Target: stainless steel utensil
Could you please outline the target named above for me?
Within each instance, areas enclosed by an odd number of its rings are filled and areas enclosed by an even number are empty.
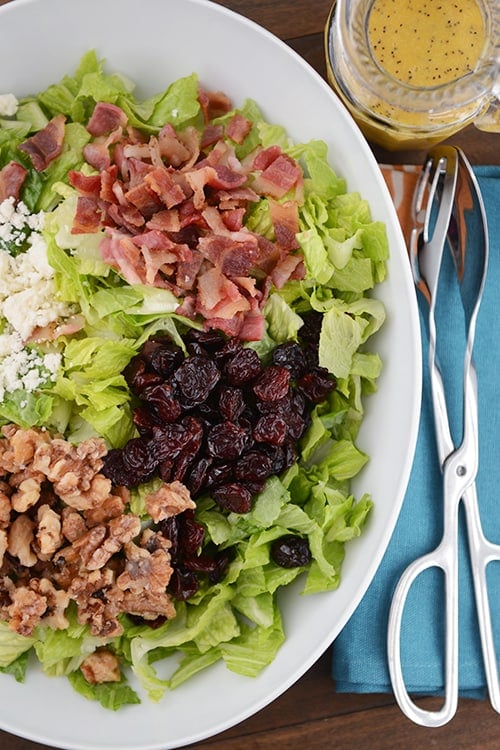
[[[414,561],[404,572],[396,587],[390,612],[387,639],[389,669],[395,696],[403,712],[415,722],[424,726],[437,727],[447,723],[456,713],[458,698],[458,514],[460,503],[464,505],[482,651],[491,705],[500,713],[500,692],[486,581],[486,567],[491,560],[500,560],[500,546],[489,542],[482,532],[475,485],[478,463],[478,425],[477,376],[472,355],[477,316],[485,282],[488,258],[488,235],[484,206],[474,174],[464,154],[458,149],[441,146],[430,151],[414,196],[413,227],[410,243],[410,257],[415,284],[428,302],[427,332],[429,339],[429,366],[437,446],[442,475],[444,511],[442,540],[436,549]],[[443,570],[445,585],[445,646],[444,703],[438,711],[421,709],[410,697],[405,685],[401,661],[401,626],[403,611],[410,588],[418,576],[430,567]],[[463,432],[460,444],[455,446],[448,418],[445,381],[437,359],[437,344],[439,340],[435,314],[439,293],[438,289],[446,244],[452,253],[464,313],[465,347],[463,373]]]

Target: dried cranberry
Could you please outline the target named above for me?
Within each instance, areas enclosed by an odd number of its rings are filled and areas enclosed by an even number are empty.
[[[138,483],[145,480],[153,475],[158,465],[158,461],[152,446],[152,440],[143,436],[129,440],[122,450],[123,463],[127,471],[129,471],[134,479],[134,483]]]
[[[169,582],[168,589],[172,596],[179,601],[185,601],[187,600],[196,594],[199,588],[199,581],[196,575],[193,571],[182,570],[179,568],[174,568],[172,575]]]
[[[323,319],[322,313],[312,310],[308,312],[301,314],[303,324],[299,330],[298,335],[299,339],[303,342],[311,344],[317,349],[319,342],[320,335]]]
[[[185,337],[187,349],[191,353],[205,353],[206,355],[210,355],[221,349],[225,343],[225,339],[218,331],[198,331],[193,329]]]
[[[222,386],[219,393],[219,406],[220,412],[226,420],[233,422],[237,421],[244,411],[246,406],[242,391],[238,388],[227,386]]]
[[[262,372],[262,365],[258,355],[252,348],[242,348],[236,351],[232,357],[226,363],[224,369],[224,373],[229,384],[235,386],[239,386],[252,381]]]
[[[191,433],[183,424],[177,423],[170,424],[168,423],[160,427],[155,427],[153,431],[152,449],[157,457],[159,463],[166,460],[174,460],[189,443],[191,438]]]
[[[194,512],[190,510],[186,510],[180,515],[179,534],[179,541],[180,547],[183,557],[194,555],[201,546],[203,542],[205,534],[205,528],[195,520]]]
[[[192,556],[188,557],[183,560],[183,566],[188,570],[201,573],[208,573],[214,571],[216,567],[216,561],[212,558],[205,554],[201,553],[200,555]]]
[[[301,346],[297,342],[289,341],[279,345],[273,350],[272,357],[273,364],[284,367],[290,370],[291,376],[294,380],[300,377],[306,372],[307,366],[307,361]]]
[[[182,362],[184,358],[183,352],[180,347],[166,340],[159,342],[154,342],[155,345],[148,356],[143,349],[143,355],[150,364],[152,369],[164,378],[168,378]]]
[[[180,528],[180,516],[171,516],[166,519],[163,519],[158,526],[160,534],[171,542],[170,553],[171,558],[174,563],[178,561],[180,552],[179,542]]]
[[[144,406],[140,406],[133,410],[133,421],[137,428],[140,434],[146,434],[151,432],[154,427],[160,425],[159,419],[150,409]]]
[[[236,482],[223,485],[213,490],[211,494],[213,498],[220,507],[228,511],[240,514],[246,513],[251,510],[252,500],[252,493],[242,485]]]
[[[234,551],[230,548],[216,552],[214,559],[215,564],[214,569],[209,574],[209,580],[211,584],[215,584],[223,579],[227,571],[227,569],[234,556]]]
[[[156,373],[147,371],[145,362],[142,356],[135,356],[124,370],[124,376],[126,381],[135,395],[140,395],[146,386],[159,385],[162,381],[162,377]]]
[[[116,486],[132,486],[137,483],[136,478],[136,473],[126,467],[123,460],[123,454],[121,449],[111,449],[103,459],[102,473],[111,480],[112,484]]]
[[[253,429],[253,437],[258,442],[266,442],[275,445],[283,445],[287,436],[287,423],[283,417],[275,413],[268,413],[259,418]]]
[[[147,387],[141,392],[141,397],[161,420],[165,422],[174,422],[180,417],[182,410],[174,389],[170,384],[163,382],[156,385]]]
[[[272,543],[270,552],[272,560],[281,567],[288,568],[300,567],[310,564],[312,557],[307,539],[294,534],[288,534],[279,538]]]
[[[186,358],[176,371],[174,377],[184,401],[187,406],[193,406],[201,403],[205,401],[212,390],[220,379],[220,372],[215,363],[206,357],[196,355]]]
[[[227,482],[232,478],[233,472],[233,467],[231,463],[222,461],[214,461],[209,468],[207,472],[205,485],[207,488],[214,487]]]
[[[273,365],[269,365],[262,373],[256,382],[253,386],[253,390],[255,394],[261,401],[270,402],[278,401],[283,398],[288,394],[290,381],[290,371],[284,367]]]
[[[320,403],[326,399],[329,393],[333,391],[336,387],[336,381],[332,374],[325,368],[319,366],[314,368],[298,381],[297,386],[302,394],[311,402],[315,404]]]
[[[273,472],[273,462],[269,456],[259,451],[252,450],[245,453],[237,462],[234,471],[235,478],[242,482],[259,482],[270,476]]]
[[[207,474],[212,462],[210,457],[203,456],[196,461],[192,465],[188,475],[185,479],[185,483],[194,498],[204,487],[207,478]]]
[[[249,436],[248,432],[238,425],[229,421],[225,421],[211,427],[207,435],[207,450],[212,457],[223,459],[237,459],[249,444]]]

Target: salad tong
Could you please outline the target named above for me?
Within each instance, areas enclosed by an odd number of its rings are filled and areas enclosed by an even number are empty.
[[[460,149],[439,145],[430,151],[415,192],[413,207],[413,227],[410,240],[410,258],[415,285],[427,301],[428,313],[425,321],[429,343],[429,366],[437,448],[441,471],[444,509],[442,539],[436,549],[411,563],[400,579],[395,590],[389,616],[387,645],[389,670],[395,696],[403,712],[416,723],[428,727],[442,726],[454,716],[458,702],[458,550],[459,508],[462,502],[464,507],[482,653],[491,705],[500,713],[500,690],[486,579],[486,569],[489,562],[500,559],[500,546],[487,541],[482,531],[475,484],[478,467],[478,409],[477,376],[472,355],[476,323],[485,281],[488,259],[488,238],[485,210],[476,180],[468,161]],[[413,702],[406,689],[401,661],[401,628],[403,612],[410,588],[420,574],[431,568],[440,568],[444,576],[445,645],[444,664],[444,703],[438,711],[425,710]],[[440,334],[435,313],[446,245],[451,252],[462,304],[465,327],[463,378],[462,437],[458,446],[454,442],[448,419],[445,378],[438,361],[437,348]]]

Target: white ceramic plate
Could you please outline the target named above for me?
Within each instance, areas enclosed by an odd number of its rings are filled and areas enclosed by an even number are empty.
[[[22,95],[36,92],[75,69],[82,53],[93,47],[111,69],[123,72],[137,82],[139,96],[155,93],[180,76],[196,72],[207,87],[225,91],[237,105],[250,96],[258,102],[268,121],[284,125],[294,140],[324,139],[329,146],[332,166],[347,179],[349,190],[359,190],[370,203],[374,217],[387,225],[391,252],[388,280],[376,291],[387,307],[388,319],[375,344],[385,363],[378,393],[370,399],[359,442],[372,458],[355,487],[358,496],[364,490],[371,492],[377,506],[361,539],[348,544],[341,585],[336,592],[301,598],[296,586],[283,593],[282,601],[287,639],[273,664],[256,679],[238,677],[219,664],[176,689],[157,706],[145,699],[141,705],[110,713],[74,693],[64,679],[49,679],[34,669],[22,686],[8,676],[0,675],[0,726],[7,731],[46,744],[68,749],[143,750],[178,748],[213,735],[259,711],[294,683],[317,659],[343,627],[373,578],[396,522],[409,474],[416,438],[420,398],[420,353],[418,320],[414,292],[403,239],[385,183],[368,146],[351,119],[321,77],[283,43],[251,21],[204,0],[80,0],[17,0],[0,8],[0,92]]]

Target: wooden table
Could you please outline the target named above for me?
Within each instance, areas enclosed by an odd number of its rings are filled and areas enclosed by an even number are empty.
[[[403,716],[391,695],[361,695],[337,694],[330,675],[333,645],[299,681],[271,704],[256,715],[214,738],[190,747],[194,750],[208,749],[221,750],[323,750],[328,747],[337,750],[364,747],[374,750],[401,748],[416,750],[433,747],[443,750],[495,750],[499,747],[500,721],[487,702],[461,700],[456,718],[445,727],[433,730],[415,726]],[[323,31],[332,0],[218,0],[221,4],[254,20],[284,40],[324,76]],[[482,133],[472,127],[449,141],[462,147],[473,164],[500,164],[500,136]],[[374,152],[379,162],[402,163],[421,163],[423,154],[416,152],[390,153],[374,146]],[[42,750],[44,746],[0,732],[0,750]],[[0,0],[1,5],[10,0]]]

